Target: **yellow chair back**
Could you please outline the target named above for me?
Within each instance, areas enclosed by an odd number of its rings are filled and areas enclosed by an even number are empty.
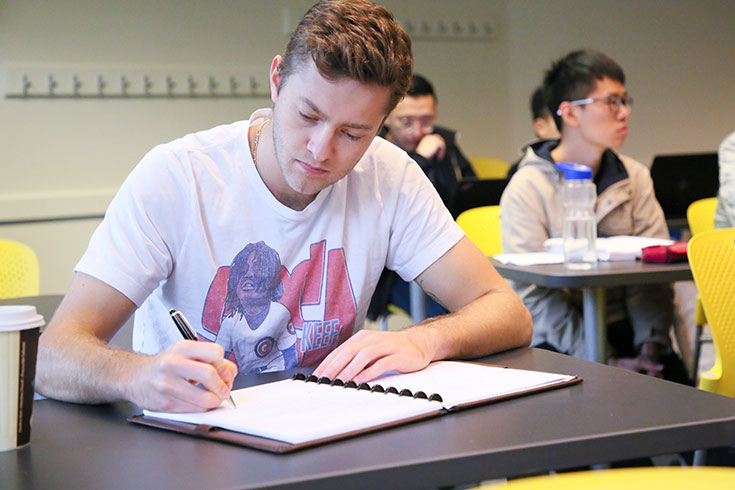
[[[714,197],[697,200],[690,204],[687,209],[687,220],[692,236],[702,232],[714,229],[714,220],[717,203],[717,197]]]
[[[696,235],[689,241],[688,256],[695,282],[702,300],[705,314],[711,329],[715,351],[715,363],[712,369],[701,376],[699,383],[701,389],[735,398],[735,279],[735,228],[704,231]]]
[[[494,205],[469,209],[461,213],[456,220],[457,224],[464,230],[466,234],[480,249],[484,255],[491,256],[502,252],[502,244],[500,222],[500,206]]]
[[[509,163],[500,159],[485,157],[471,157],[469,160],[479,179],[501,179],[506,177],[510,167]]]
[[[16,241],[0,239],[0,298],[8,298],[39,295],[40,291],[40,274],[38,262],[36,255],[30,247]]]
[[[687,209],[687,220],[690,231],[692,235],[714,229],[714,219],[716,211],[717,201],[716,196],[711,198],[706,198],[695,201],[690,204]],[[703,325],[707,323],[707,319],[702,306],[699,294],[696,301],[695,314],[695,325]]]
[[[711,490],[730,489],[735,479],[735,468],[727,467],[706,467],[653,466],[647,467],[581,471],[555,474],[512,480],[504,483],[479,487],[490,490],[556,490],[565,489],[604,490],[635,489],[658,490],[698,490],[704,488]]]

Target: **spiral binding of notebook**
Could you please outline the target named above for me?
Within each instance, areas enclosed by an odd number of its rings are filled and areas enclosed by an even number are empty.
[[[338,378],[332,379],[326,376],[318,377],[314,375],[306,375],[302,373],[297,373],[292,376],[292,380],[297,381],[302,381],[307,383],[312,382],[318,385],[324,384],[333,387],[341,387],[345,389],[365,390],[374,393],[393,394],[399,396],[403,396],[410,397],[414,399],[423,399],[430,401],[443,402],[442,397],[436,393],[429,395],[422,391],[418,391],[414,393],[408,389],[398,389],[392,386],[385,388],[381,385],[376,383],[371,385],[365,382],[359,384],[352,380],[345,382]]]

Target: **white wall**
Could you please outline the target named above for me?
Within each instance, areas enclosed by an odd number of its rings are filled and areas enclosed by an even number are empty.
[[[463,147],[468,155],[487,155],[513,160],[531,134],[527,98],[551,60],[577,47],[592,47],[606,52],[621,63],[628,76],[628,90],[637,99],[629,139],[625,152],[648,164],[655,153],[712,150],[733,127],[735,64],[730,60],[735,49],[732,3],[713,0],[586,0],[384,0],[401,21],[437,23],[491,25],[494,33],[488,40],[460,41],[415,38],[415,69],[432,79],[439,94],[441,123],[461,130]],[[166,0],[5,0],[0,3],[0,95],[19,90],[18,72],[33,74],[34,90],[44,90],[45,78],[50,71],[61,77],[58,91],[70,91],[71,75],[78,72],[91,91],[97,73],[108,74],[112,93],[122,72],[134,77],[134,89],[138,90],[142,73],[151,73],[160,89],[164,75],[173,74],[182,89],[186,74],[230,73],[253,75],[263,85],[272,56],[282,51],[288,32],[312,0],[209,0],[205,2]],[[0,98],[0,222],[28,218],[101,214],[115,190],[138,160],[151,147],[191,131],[247,117],[253,109],[270,104],[268,97],[231,99],[121,100],[28,100]],[[98,219],[46,223],[0,225],[0,236],[28,242],[40,255],[42,271],[42,293],[64,292],[73,267]]]
[[[510,91],[510,116],[514,143],[520,144],[529,130],[528,96],[552,60],[574,49],[591,48],[606,52],[624,68],[627,80],[626,87],[635,100],[628,139],[622,151],[648,165],[655,154],[714,151],[725,136],[735,128],[735,28],[735,2],[715,0],[555,0],[551,1],[509,0],[508,5],[508,36]]]

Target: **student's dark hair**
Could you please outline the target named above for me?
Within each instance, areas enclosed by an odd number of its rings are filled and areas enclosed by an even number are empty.
[[[625,76],[623,70],[616,62],[606,55],[600,52],[592,50],[578,50],[570,53],[553,63],[550,69],[546,72],[543,85],[549,111],[552,115],[558,128],[562,129],[562,119],[557,114],[557,110],[562,102],[585,98],[595,89],[597,81],[607,78],[625,84]]]
[[[247,271],[247,261],[251,253],[255,253],[252,265],[254,288],[271,291],[270,301],[278,301],[283,294],[283,286],[280,274],[282,264],[278,253],[262,241],[255,243],[249,243],[235,256],[229,270],[225,303],[225,311],[230,318],[239,312],[241,319],[244,314],[237,292],[240,279]]]
[[[540,118],[545,119],[549,114],[549,110],[546,103],[546,99],[544,95],[544,91],[543,86],[538,86],[534,91],[531,96],[530,101],[530,105],[532,116],[532,120]]]
[[[321,76],[331,81],[350,79],[366,83],[375,83],[390,88],[391,94],[386,114],[390,112],[404,96],[410,84],[413,60],[410,38],[388,10],[365,0],[321,0],[309,9],[299,23],[288,41],[280,70],[283,85],[294,71],[309,58],[313,60]]]
[[[407,96],[418,97],[420,96],[431,95],[436,103],[437,97],[434,90],[433,85],[426,78],[421,75],[414,73],[412,77],[412,81],[407,93]]]

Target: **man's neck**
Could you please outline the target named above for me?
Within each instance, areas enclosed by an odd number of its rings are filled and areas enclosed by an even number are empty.
[[[571,162],[583,164],[591,168],[595,175],[600,166],[602,155],[606,149],[586,145],[582,145],[571,143],[562,138],[560,144],[550,152],[554,162]]]

